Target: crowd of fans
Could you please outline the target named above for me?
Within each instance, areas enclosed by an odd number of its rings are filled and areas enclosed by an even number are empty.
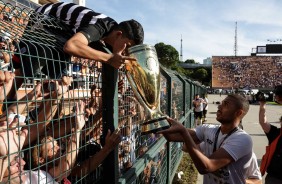
[[[1,111],[0,124],[0,161],[2,166],[0,170],[1,175],[0,182],[21,183],[47,183],[74,182],[93,183],[97,178],[97,169],[110,152],[118,145],[118,158],[120,174],[122,174],[132,167],[138,158],[144,155],[149,148],[159,139],[160,135],[152,134],[141,136],[139,124],[144,120],[144,110],[135,97],[125,76],[125,70],[119,70],[118,95],[118,129],[113,132],[108,131],[103,146],[101,140],[103,135],[102,114],[102,64],[93,60],[75,57],[72,58],[68,68],[68,74],[56,79],[43,74],[35,78],[25,78],[18,75],[18,69],[14,67],[12,61],[15,54],[21,55],[18,49],[19,41],[28,21],[26,13],[20,12],[12,7],[0,6],[0,77],[0,107]],[[164,150],[149,164],[153,171],[157,167],[159,172],[161,160],[163,159]],[[177,103],[174,99],[174,111],[175,117],[181,116],[177,109]],[[87,90],[86,94],[80,95],[80,90]],[[156,175],[151,174],[147,183]],[[166,81],[162,81],[162,86],[166,85]],[[161,89],[166,91],[166,87]],[[165,99],[167,94],[163,94]]]
[[[261,88],[265,89],[272,88],[276,85],[282,83],[281,77],[278,77],[282,70],[282,58],[279,56],[238,56],[234,57],[232,56],[228,57],[222,56],[213,56],[213,64],[212,69],[213,71],[212,86],[218,88]]]

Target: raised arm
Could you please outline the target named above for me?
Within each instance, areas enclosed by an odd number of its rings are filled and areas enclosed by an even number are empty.
[[[69,85],[71,84],[72,78],[68,77],[63,77],[61,81],[56,81],[55,84],[55,90],[51,92],[50,93],[50,94],[44,98],[44,101],[40,104],[39,108],[39,112],[35,123],[30,124],[30,131],[29,135],[30,139],[26,139],[24,146],[26,146],[34,141],[38,138],[38,134],[43,135],[46,126],[48,126],[50,122],[56,114],[57,109],[61,102],[61,99],[64,93],[66,93],[68,90]]]
[[[92,157],[91,157],[75,168],[73,169],[72,174],[73,175],[78,177],[83,176],[92,172],[99,166],[114,148],[120,143],[121,139],[120,140],[120,135],[114,132],[113,131],[112,135],[109,129],[106,137],[106,141],[104,147],[97,153]]]
[[[265,114],[266,110],[266,102],[262,101],[258,102],[260,103],[259,114],[259,122],[264,132],[267,133],[269,132],[271,127],[270,125],[271,124],[267,122],[267,119]]]
[[[130,57],[124,56],[122,54],[125,49],[127,45],[125,44],[115,45],[114,49],[113,54],[109,54],[104,52],[99,51],[88,46],[88,41],[87,39],[82,33],[78,32],[65,43],[64,50],[65,52],[71,55],[88,59],[93,60],[102,61],[100,62],[106,63],[118,69],[125,61],[126,60],[136,60]],[[123,35],[116,35],[121,37]]]
[[[78,32],[67,41],[64,47],[64,51],[70,54],[75,56],[89,59],[103,61],[101,62],[106,62],[113,56],[110,54],[108,54],[94,49],[88,46],[88,41],[86,37],[81,33]]]
[[[85,124],[84,113],[84,109],[85,105],[81,100],[78,105],[78,103],[76,103],[77,114],[76,117],[76,126],[67,144],[66,154],[62,157],[59,159],[61,159],[59,163],[56,167],[52,168],[49,170],[49,174],[53,176],[57,181],[61,181],[62,179],[66,177],[70,174],[70,170],[73,168],[76,161],[77,153],[78,155],[80,137],[81,131]]]
[[[35,89],[29,92],[28,94],[17,101],[8,108],[8,114],[13,113],[18,114],[22,114],[22,113],[26,107],[34,101],[34,100],[42,95],[41,90],[41,86],[43,86],[39,83],[38,83],[35,88]]]

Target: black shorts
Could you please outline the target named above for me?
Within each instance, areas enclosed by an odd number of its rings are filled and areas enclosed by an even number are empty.
[[[202,110],[201,112],[196,112],[195,110],[194,115],[195,119],[199,119],[198,118],[202,119],[203,114]]]

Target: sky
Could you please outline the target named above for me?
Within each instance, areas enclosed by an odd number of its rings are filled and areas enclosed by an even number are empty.
[[[164,44],[173,46],[180,54],[181,48],[181,35],[182,37],[182,51],[183,61],[189,59],[193,59],[197,62],[202,63],[207,57],[218,56],[231,56],[235,54],[234,50],[235,40],[235,22],[237,22],[237,56],[249,56],[254,48],[259,45],[264,45],[274,43],[282,43],[282,34],[282,0],[178,0],[85,0],[87,7],[97,12],[102,13],[114,19],[118,22],[131,19],[135,19],[143,25],[145,35],[144,40],[145,44],[155,45],[156,43],[163,42]],[[71,2],[71,0],[66,0],[66,2]]]

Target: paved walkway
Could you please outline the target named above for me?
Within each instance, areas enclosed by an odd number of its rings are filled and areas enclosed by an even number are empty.
[[[258,159],[259,165],[263,155],[265,152],[265,146],[266,146],[268,142],[266,137],[263,131],[260,126],[258,121],[259,105],[250,105],[250,108],[248,114],[244,117],[243,122],[243,126],[245,131],[251,135],[253,142],[253,149]],[[207,123],[215,123],[216,121],[216,117],[217,105],[214,103],[217,101],[222,101],[226,96],[227,95],[222,95],[221,97],[218,95],[209,94],[208,97],[209,103],[209,107],[207,115]],[[268,122],[272,123],[276,126],[280,126],[277,122],[278,122],[280,117],[282,114],[282,106],[274,105],[267,105],[266,110],[266,114]],[[202,175],[199,174],[197,184],[201,184],[203,183],[203,179]]]

